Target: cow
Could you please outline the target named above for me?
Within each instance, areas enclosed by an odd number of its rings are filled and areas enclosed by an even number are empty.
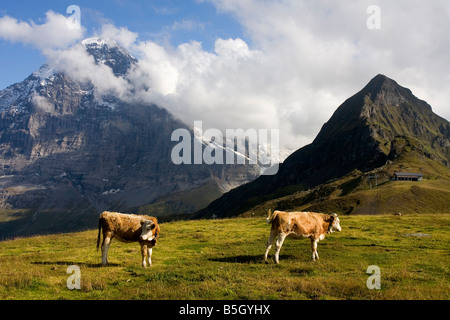
[[[279,255],[281,247],[286,237],[288,236],[299,239],[302,238],[311,238],[312,258],[312,262],[319,258],[317,250],[317,245],[319,241],[324,239],[326,234],[341,230],[340,221],[336,213],[329,215],[320,213],[308,212],[286,212],[277,210],[273,212],[269,210],[267,220],[266,218],[267,223],[271,224],[271,231],[264,257],[264,259],[267,263],[267,256],[276,238],[276,243],[275,262],[279,265]]]
[[[141,246],[142,262],[142,267],[147,268],[147,258],[148,260],[148,265],[152,267],[151,255],[152,257],[152,249],[156,244],[160,233],[160,229],[156,218],[151,216],[143,215],[125,214],[106,211],[100,214],[99,221],[97,243],[97,250],[98,252],[100,241],[100,233],[103,232],[102,253],[102,265],[105,266],[108,264],[108,260],[107,256],[109,247],[112,240],[115,237],[124,242],[139,242]]]

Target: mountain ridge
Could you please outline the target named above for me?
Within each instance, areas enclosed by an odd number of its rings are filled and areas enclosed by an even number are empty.
[[[173,131],[181,128],[191,132],[192,143],[196,143],[192,129],[160,106],[148,103],[124,101],[112,94],[100,95],[96,93],[94,85],[88,81],[75,81],[67,74],[54,69],[48,65],[44,65],[21,82],[0,91],[0,237],[78,230],[96,226],[99,211],[112,210],[135,213],[152,203],[161,203],[160,198],[166,199],[169,195],[196,189],[204,190],[206,194],[201,202],[190,201],[188,212],[194,211],[224,192],[238,185],[256,178],[259,174],[259,168],[253,165],[235,166],[214,165],[208,166],[175,165],[171,160],[171,151],[175,144],[170,138]],[[85,48],[97,64],[102,64],[111,69],[118,78],[124,76],[138,61],[114,42],[111,49],[106,41],[99,39],[89,39],[83,43],[77,45]],[[172,205],[168,202],[163,206],[168,213],[183,214],[176,209],[185,208],[180,204]]]
[[[421,154],[443,166],[449,167],[450,149],[450,125],[448,121],[434,114],[428,104],[414,96],[411,91],[384,75],[378,74],[364,88],[343,102],[324,125],[312,143],[301,148],[294,152],[280,165],[279,172],[274,176],[260,177],[253,181],[227,193],[213,202],[206,208],[197,212],[196,217],[207,217],[213,214],[220,217],[240,215],[258,204],[295,192],[301,192],[325,184],[329,181],[343,177],[355,170],[364,173],[381,167],[390,161],[394,161],[408,150],[415,149],[421,150]]]

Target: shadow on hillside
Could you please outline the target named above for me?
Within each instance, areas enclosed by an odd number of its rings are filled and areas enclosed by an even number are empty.
[[[253,263],[264,262],[263,255],[264,254],[259,254],[257,255],[242,255],[225,257],[215,258],[210,258],[208,259],[209,261],[218,262],[241,263]],[[294,257],[295,256],[289,255],[280,255],[280,260],[285,259],[290,259]],[[273,262],[273,257],[269,256],[268,261],[269,262]]]
[[[99,263],[88,263],[84,262],[66,261],[35,261],[30,263],[40,265],[63,265],[68,266],[72,265],[83,266],[90,268],[101,268],[103,264]],[[108,263],[108,267],[117,267],[122,266],[122,265],[114,263]]]

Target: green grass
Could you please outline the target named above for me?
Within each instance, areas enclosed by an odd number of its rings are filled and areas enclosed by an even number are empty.
[[[420,182],[388,182],[380,186],[370,189],[357,191],[345,196],[339,197],[330,197],[325,201],[318,202],[314,204],[301,207],[296,209],[309,211],[324,212],[336,212],[342,214],[346,213],[357,214],[391,214],[399,212],[412,214],[423,212],[424,208],[430,213],[448,212],[450,209],[450,182],[446,180],[425,180]]]
[[[289,211],[335,212],[341,215],[348,214],[354,214],[361,215],[405,213],[410,214],[421,213],[425,210],[431,214],[443,212],[450,212],[450,181],[442,179],[428,180],[417,182],[389,181],[372,188],[362,188],[354,190],[350,193],[345,194],[345,188],[356,183],[352,180],[339,179],[339,181],[324,185],[307,192],[301,192],[260,203],[240,215],[244,217],[266,217],[268,208]],[[361,180],[357,178],[353,180]]]
[[[161,224],[161,237],[157,247],[153,251],[153,268],[144,269],[140,265],[140,251],[138,243],[122,243],[113,239],[109,255],[110,267],[100,267],[101,258],[95,247],[97,234],[95,230],[77,233],[22,238],[0,242],[0,299],[233,299],[446,299],[450,299],[449,268],[450,214],[414,214],[398,216],[387,215],[373,216],[341,216],[342,232],[329,235],[318,246],[320,261],[310,262],[310,243],[308,239],[301,240],[287,239],[281,251],[280,264],[276,265],[272,260],[266,264],[262,259],[270,228],[262,218],[241,218],[218,220],[180,221]],[[81,289],[71,291],[66,287],[67,267],[74,264],[81,268]],[[365,286],[369,275],[365,272],[369,265],[378,265],[381,270],[381,290],[370,290]]]

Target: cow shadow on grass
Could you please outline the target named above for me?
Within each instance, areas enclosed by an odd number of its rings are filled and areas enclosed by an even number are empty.
[[[207,260],[211,261],[216,262],[239,263],[265,263],[264,258],[262,254],[257,254],[259,255],[242,255],[223,257],[210,258]],[[292,255],[280,255],[280,260],[283,259],[290,259],[295,257]],[[268,262],[272,262],[274,261],[273,257],[269,256],[268,258]]]
[[[39,265],[59,265],[68,266],[72,265],[83,266],[90,268],[99,268],[103,267],[101,263],[78,262],[73,261],[33,261],[32,264]],[[113,263],[108,263],[107,267],[118,267],[122,266],[121,264]]]

